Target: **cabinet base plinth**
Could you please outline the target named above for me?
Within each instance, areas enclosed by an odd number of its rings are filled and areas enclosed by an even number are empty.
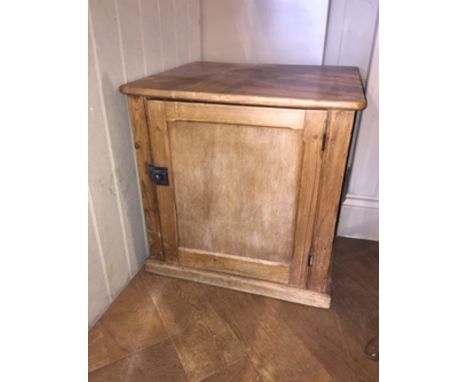
[[[149,272],[164,276],[187,280],[220,287],[264,296],[282,300],[325,309],[330,308],[331,299],[329,294],[310,290],[296,288],[271,282],[245,278],[243,277],[206,271],[198,269],[190,268],[158,261],[151,258],[145,262],[145,270]]]

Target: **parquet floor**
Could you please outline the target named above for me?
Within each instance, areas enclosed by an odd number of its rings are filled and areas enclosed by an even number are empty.
[[[137,275],[89,332],[89,381],[202,381],[206,382],[223,381],[241,382],[258,381],[378,381],[378,362],[367,360],[363,351],[365,343],[378,332],[378,243],[361,240],[337,238],[335,242],[332,296],[332,309],[324,310],[257,296],[141,272]]]

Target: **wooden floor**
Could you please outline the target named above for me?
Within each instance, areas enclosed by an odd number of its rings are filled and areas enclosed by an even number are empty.
[[[378,332],[378,243],[360,240],[337,238],[335,242],[332,296],[332,308],[328,311],[262,297],[140,272],[131,282],[89,333],[89,381],[230,381],[234,382],[263,381],[378,381],[378,363],[368,360],[362,352],[367,341]]]

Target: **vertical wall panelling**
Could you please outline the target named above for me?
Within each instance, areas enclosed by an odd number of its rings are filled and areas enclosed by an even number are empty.
[[[328,0],[298,0],[294,1],[284,0],[202,0],[201,4],[202,30],[202,60],[212,61],[254,63],[298,64],[322,64],[328,9]]]
[[[142,13],[141,1],[127,0],[115,0],[116,20],[119,33],[119,45],[123,69],[122,78],[123,82],[134,80],[148,73],[148,68],[155,71],[161,68],[160,61],[160,48],[157,30],[158,26],[158,13],[156,0],[148,2],[148,8]],[[125,225],[127,240],[134,248],[132,255],[134,260],[131,265],[130,276],[139,268],[148,251],[146,240],[146,233],[143,229],[143,237],[138,231],[144,227],[143,217],[138,208],[141,203],[141,195],[138,181],[135,187],[129,185],[132,189],[131,195],[135,195],[135,190],[138,197],[131,199],[130,203],[123,201],[122,208],[128,217]],[[131,177],[137,164],[132,162],[134,154],[134,148],[131,144],[127,151],[132,153],[132,159],[128,159],[127,175],[129,168]],[[133,226],[133,221],[142,221],[135,229],[135,233],[128,232],[129,224]],[[145,40],[148,36],[156,41],[146,46]],[[142,238],[146,241],[143,247],[134,243]],[[131,120],[127,119],[125,126],[129,126]],[[126,136],[130,138],[131,134],[126,132],[123,138]],[[121,112],[125,113],[125,109]]]
[[[141,267],[148,252],[144,223],[126,100],[118,91],[118,87],[125,82],[200,58],[199,0],[90,0],[89,5],[89,112],[89,195],[91,211],[89,241],[89,325],[91,326],[125,286],[129,280]],[[180,30],[176,37],[176,27]]]
[[[164,52],[163,56],[164,70],[166,70],[175,67],[179,64],[179,60],[177,51],[176,40],[175,22],[174,1],[172,0],[159,0],[160,20],[162,28],[161,32],[163,52]]]
[[[378,21],[378,0],[334,0],[330,2],[324,60],[324,65],[349,65],[359,67],[363,82],[367,86],[371,86],[369,76],[370,64],[374,48],[374,43],[377,39],[376,32]],[[372,129],[366,128],[362,132],[364,123],[362,120],[372,107],[370,104],[364,113],[358,113],[356,118],[345,185],[346,199],[341,210],[340,220],[338,230],[339,235],[377,240],[378,236],[375,221],[378,216],[378,194],[366,194],[366,190],[359,190],[357,195],[361,195],[357,200],[350,197],[351,182],[359,182],[368,183],[370,179],[378,178],[378,166],[364,166],[360,171],[356,168],[363,166],[364,161],[355,159],[358,146],[364,147],[364,142],[371,143],[367,135]],[[377,152],[378,157],[378,140],[372,143],[376,146],[367,146],[366,150]],[[349,215],[350,204],[354,204],[354,209],[358,215]],[[368,210],[364,210],[363,205],[369,206]],[[374,78],[373,83],[378,85]]]
[[[119,209],[119,203],[117,199],[117,189],[114,180],[114,167],[105,112],[95,59],[95,50],[92,28],[90,34],[89,48],[88,99],[89,104],[88,113],[88,170],[89,188],[94,201],[94,211],[100,234],[100,239],[105,260],[108,265],[109,284],[112,292],[117,293],[122,279],[127,279],[129,273],[125,242],[123,238],[123,229]]]
[[[159,5],[157,0],[138,0],[141,23],[139,28],[142,35],[143,48],[144,47],[142,60],[145,62],[145,76],[163,71],[163,58],[161,42],[161,25],[159,17]],[[131,76],[127,73],[129,82],[130,81],[142,76],[140,71],[140,73]],[[135,7],[135,1],[129,1],[131,8],[131,6]],[[136,25],[134,29],[138,29]]]
[[[379,178],[379,149],[378,145],[379,115],[379,96],[378,92],[379,82],[379,48],[377,31],[370,69],[367,83],[366,96],[368,104],[367,109],[363,111],[359,129],[349,185],[341,211],[338,233],[343,236],[378,240],[379,232],[379,196],[378,192]]]
[[[143,46],[143,38],[141,29],[140,14],[138,2],[131,0],[116,0],[117,23],[119,26],[123,60],[125,67],[124,73],[129,81],[134,79],[146,70],[146,55]],[[124,23],[121,20],[123,15],[125,15]]]
[[[325,51],[324,60],[324,65],[347,65],[359,67],[364,83],[366,82],[373,45],[378,16],[378,0],[334,0],[330,2]]]
[[[178,63],[184,63],[189,62],[190,58],[188,47],[188,32],[187,13],[188,3],[184,0],[174,0],[175,31],[176,45],[177,49]]]
[[[187,10],[188,18],[187,22],[188,26],[189,42],[188,40],[189,56],[189,61],[195,61],[200,60],[201,56],[201,33],[200,29],[201,25],[200,14],[200,0],[188,0],[187,4],[188,4]],[[194,36],[198,36],[198,38],[194,38]]]
[[[378,187],[379,162],[378,139],[379,115],[379,96],[378,92],[379,80],[379,60],[378,56],[379,52],[378,35],[377,36],[366,91],[366,96],[368,105],[366,110],[362,114],[355,155],[353,165],[353,170],[349,186],[349,193],[354,194],[359,194],[371,196],[376,196],[376,191]]]
[[[110,288],[101,245],[99,235],[97,231],[96,220],[93,209],[92,198],[89,194],[88,223],[88,299],[89,303],[88,314],[88,323],[94,323],[99,316],[103,306],[107,306],[112,300]]]
[[[113,163],[113,181],[115,185],[118,210],[122,226],[122,235],[128,263],[128,275],[138,268],[138,257],[144,257],[145,247],[142,243],[144,239],[141,215],[139,208],[139,199],[138,190],[136,186],[137,178],[134,164],[132,160],[133,150],[128,122],[128,115],[126,111],[126,102],[118,93],[118,88],[126,79],[122,45],[121,44],[117,14],[117,3],[113,0],[91,1],[90,7],[92,14],[91,18],[99,72],[98,81],[101,87],[103,101],[107,124],[107,128],[112,152],[111,156]]]
[[[326,65],[347,65],[359,67],[364,84],[366,84],[367,77],[375,36],[375,32],[378,21],[378,0],[334,0],[330,2],[325,49],[323,63]],[[360,123],[361,114],[359,111],[356,116],[355,127],[350,152],[350,159],[348,163],[349,168],[352,164],[356,145],[356,139]],[[348,175],[345,182],[345,189],[349,181]],[[350,167],[346,173],[350,174]]]

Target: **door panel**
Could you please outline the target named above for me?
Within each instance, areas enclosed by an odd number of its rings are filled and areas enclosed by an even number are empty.
[[[325,121],[326,112],[318,111],[311,113],[300,110],[175,102],[148,101],[148,109],[154,165],[168,167],[169,186],[156,186],[161,221],[163,246],[168,261],[191,267],[283,283],[299,284],[300,278],[290,277],[292,270],[304,273],[303,265],[308,254],[304,246],[311,246],[306,237],[312,227],[314,188],[313,183],[318,175],[320,143]],[[315,129],[304,130],[306,115],[308,119],[316,120]],[[305,185],[311,192],[302,192],[301,185]],[[296,229],[297,223],[303,224],[306,228]]]
[[[179,237],[179,245],[183,247],[289,263],[292,255],[294,229],[301,155],[301,132],[289,129],[181,121],[169,123],[169,131],[172,159]]]

